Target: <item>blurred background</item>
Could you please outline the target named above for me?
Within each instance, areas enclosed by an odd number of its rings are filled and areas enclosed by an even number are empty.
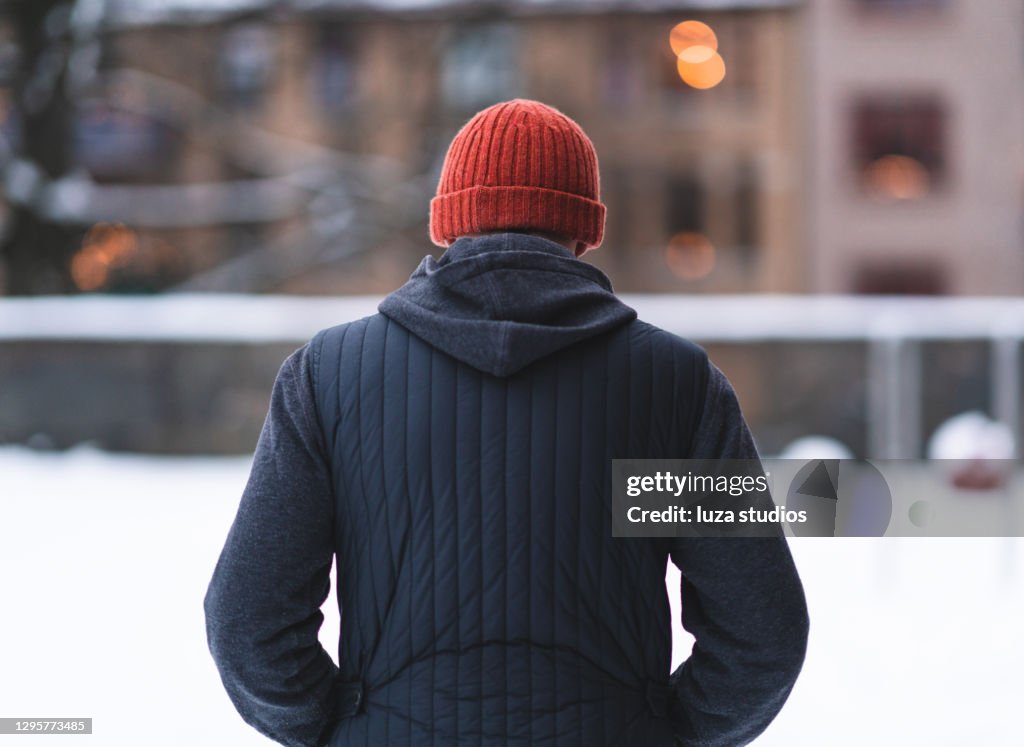
[[[1019,0],[489,0],[0,0],[0,541],[4,586],[28,600],[36,614],[10,617],[0,652],[11,665],[0,674],[0,716],[97,715],[96,744],[132,744],[132,729],[163,700],[183,713],[152,744],[263,744],[234,715],[203,649],[200,600],[241,491],[279,364],[318,329],[369,314],[430,252],[426,214],[448,143],[463,122],[482,107],[513,97],[539,98],[578,120],[597,146],[608,219],[605,244],[587,256],[647,320],[702,343],[733,382],[763,454],[799,457],[1004,458],[1018,457],[1021,422],[1024,265],[1024,4]],[[1024,557],[1013,540],[798,540],[793,543],[812,600],[812,652],[791,706],[758,744],[1020,744],[1005,715],[1024,693],[1024,656],[1013,632],[1024,623]],[[967,483],[964,499],[999,500],[1009,486]],[[87,684],[100,667],[112,672],[98,688]],[[690,645],[678,629],[677,662]]]
[[[598,147],[608,223],[606,243],[586,257],[611,276],[618,292],[693,301],[710,294],[729,304],[664,307],[663,325],[706,344],[737,387],[762,449],[775,454],[810,433],[831,438],[856,455],[918,456],[940,423],[964,411],[990,412],[1018,433],[1020,385],[1015,344],[994,353],[991,337],[1013,337],[1024,328],[1017,304],[956,302],[963,297],[1015,298],[1024,290],[1024,11],[1017,0],[620,1],[292,0],[9,0],[0,4],[0,288],[13,299],[67,294],[93,303],[0,303],[0,442],[63,448],[86,442],[108,450],[177,453],[246,453],[253,447],[274,373],[283,356],[320,328],[342,321],[322,298],[367,296],[359,315],[373,311],[371,299],[400,286],[427,252],[426,211],[449,141],[469,115],[496,101],[519,96],[547,101],[579,121]],[[270,317],[281,294],[308,300],[296,323],[252,344],[251,306],[240,302],[256,293]],[[909,422],[891,426],[893,382],[910,378],[913,391],[898,396]],[[768,316],[754,294],[784,294],[789,302]],[[186,292],[194,323],[167,328]],[[872,339],[896,335],[910,344],[872,354]],[[687,44],[715,55],[688,65],[676,56]],[[209,331],[201,310],[221,324],[220,340],[194,343]],[[906,295],[936,304],[889,304]]]

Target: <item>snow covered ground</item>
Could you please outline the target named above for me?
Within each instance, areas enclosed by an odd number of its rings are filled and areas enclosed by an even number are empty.
[[[63,454],[46,454],[0,448],[0,588],[3,592],[0,645],[0,717],[94,717],[94,735],[74,738],[74,744],[236,746],[270,744],[240,721],[223,691],[205,643],[201,600],[248,473],[247,458],[163,458],[109,455],[82,449]],[[1018,709],[1024,695],[1024,539],[884,539],[800,539],[791,541],[811,605],[812,635],[804,672],[784,712],[757,743],[758,747],[897,745],[1008,747],[1023,744]],[[333,656],[339,622],[331,599],[321,639]],[[691,641],[678,630],[676,662],[687,654]],[[69,738],[39,735],[35,742]],[[669,587],[677,589],[678,575],[670,574]]]

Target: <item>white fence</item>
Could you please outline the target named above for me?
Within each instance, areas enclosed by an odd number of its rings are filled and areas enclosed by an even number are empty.
[[[922,372],[920,344],[927,341],[980,340],[990,344],[993,417],[1010,427],[1019,445],[1021,410],[1021,342],[1024,337],[1024,298],[919,298],[827,296],[700,296],[622,295],[644,320],[702,343],[862,342],[868,345],[869,453],[880,458],[900,458],[921,453],[920,417]],[[0,299],[0,343],[25,340],[133,342],[250,343],[303,342],[322,328],[375,313],[379,296],[305,297],[173,294],[144,297],[97,296],[16,298]]]

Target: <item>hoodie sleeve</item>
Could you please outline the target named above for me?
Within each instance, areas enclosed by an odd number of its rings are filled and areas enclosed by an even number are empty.
[[[286,359],[274,384],[270,406],[256,449],[250,476],[205,597],[206,630],[210,649],[227,692],[244,721],[282,745],[312,747],[322,744],[334,724],[336,668],[317,636],[324,617],[319,609],[328,595],[333,557],[333,495],[315,412],[308,345]]]
[[[734,747],[747,744],[764,731],[782,708],[801,669],[806,651],[809,623],[805,597],[786,539],[781,535],[774,538],[681,538],[674,541],[670,556],[681,572],[682,623],[696,639],[690,657],[670,676],[676,695],[682,742],[687,747]],[[703,414],[699,423],[692,454],[695,459],[759,459],[758,454],[734,392],[724,375],[709,362],[708,380]]]

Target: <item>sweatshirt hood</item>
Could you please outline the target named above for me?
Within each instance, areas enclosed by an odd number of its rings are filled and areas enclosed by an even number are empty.
[[[437,349],[477,369],[498,376],[511,375],[531,363],[575,343],[630,322],[638,315],[613,294],[610,281],[600,270],[576,258],[571,251],[557,243],[538,236],[516,233],[506,233],[461,238],[452,243],[438,260],[426,255],[405,285],[388,296],[379,304],[379,311]]]

